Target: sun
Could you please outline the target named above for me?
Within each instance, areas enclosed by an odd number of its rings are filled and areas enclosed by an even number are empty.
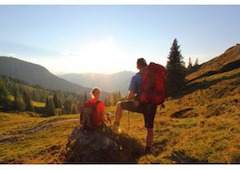
[[[63,55],[61,59],[57,61],[62,67],[67,69],[69,73],[71,68],[72,72],[79,73],[87,72],[96,73],[105,73],[107,74],[120,71],[126,70],[134,65],[134,63],[131,63],[129,68],[129,64],[125,61],[129,60],[129,56],[125,54],[125,51],[120,49],[120,48],[116,43],[113,36],[108,36],[101,39],[99,39],[86,43],[84,46],[67,51],[62,52]],[[70,66],[70,69],[66,68]]]

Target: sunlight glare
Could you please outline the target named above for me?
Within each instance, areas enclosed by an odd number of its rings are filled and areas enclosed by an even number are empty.
[[[67,69],[67,63],[71,64],[71,69],[73,70],[72,72],[78,73],[89,72],[94,73],[92,72],[99,73],[110,73],[114,72],[123,71],[122,68],[123,63],[126,69],[127,70],[132,69],[132,64],[128,65],[127,66],[125,60],[129,60],[129,56],[125,55],[122,49],[121,51],[118,46],[117,46],[113,36],[108,36],[104,38],[90,42],[81,48],[75,48],[70,51],[64,51],[62,52],[63,56],[61,58],[58,62],[62,67],[63,68]]]

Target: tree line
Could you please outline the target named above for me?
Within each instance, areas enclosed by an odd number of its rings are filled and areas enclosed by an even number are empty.
[[[78,114],[80,109],[83,105],[83,102],[89,99],[90,97],[86,91],[83,96],[72,92],[56,91],[45,89],[38,86],[31,86],[21,81],[5,76],[0,76],[0,111],[4,111],[8,112],[17,111],[22,112],[26,111],[38,113],[45,117],[57,115],[68,114]],[[120,91],[117,92],[109,93],[104,102],[107,107],[110,106],[116,105],[117,101],[121,100],[121,95]],[[33,106],[33,101],[44,103],[44,107],[40,106]]]
[[[77,93],[59,91],[55,90],[50,90],[39,87],[27,85],[23,82],[11,78],[6,76],[0,76],[0,111],[7,111],[5,112],[17,111],[22,112],[27,111],[39,113],[43,116],[50,116],[64,114],[71,114],[78,113],[80,107],[84,99],[83,95],[75,94]],[[44,103],[44,107],[40,106],[33,106],[33,101]]]
[[[120,91],[115,91],[117,92],[113,92],[109,94],[108,94],[104,101],[106,107],[113,106],[115,106],[118,101],[122,100],[122,96]]]

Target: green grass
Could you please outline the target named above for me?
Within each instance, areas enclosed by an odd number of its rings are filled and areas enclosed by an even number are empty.
[[[78,120],[70,121],[62,121],[58,123],[49,124],[49,121],[57,120],[62,119],[69,119],[78,118],[78,115],[72,116],[62,116],[47,118],[41,118],[31,117],[26,114],[14,114],[0,113],[0,118],[5,120],[1,127],[1,135],[13,135],[18,136],[10,141],[0,142],[0,162],[3,163],[61,163],[61,154],[64,150],[67,142],[67,138],[70,133],[74,127],[78,125]],[[46,125],[46,123],[50,125],[38,131],[32,131],[30,130],[40,126]]]
[[[239,114],[235,114],[230,116],[226,113],[219,116],[213,116],[206,118],[199,113],[199,116],[186,118],[171,118],[170,115],[175,112],[187,108],[178,100],[166,101],[166,108],[161,110],[158,108],[155,120],[153,153],[150,155],[144,155],[139,158],[138,163],[198,163],[206,162],[209,163],[232,163],[239,162],[240,158],[240,139]],[[62,157],[66,147],[67,139],[74,127],[78,125],[78,120],[73,121],[64,121],[52,124],[46,128],[34,133],[30,133],[22,136],[10,142],[0,142],[0,162],[5,163],[63,163]],[[70,119],[78,119],[78,115],[71,115],[57,116],[48,118],[32,117],[28,114],[15,114],[1,113],[0,118],[2,121],[0,135],[14,135],[23,133],[35,127],[43,126],[55,120]],[[129,135],[135,138],[145,145],[145,140],[146,132],[144,125],[143,118],[141,114],[125,112],[122,119],[121,124],[122,130]],[[196,107],[190,112],[198,112],[203,109]],[[115,107],[107,108],[108,111],[114,112]],[[129,120],[130,115],[130,124]]]
[[[25,129],[30,128],[34,126],[44,120],[43,118],[37,117],[32,117],[25,113],[18,113],[20,114],[12,113],[1,113],[0,116],[0,122],[1,120],[0,129],[0,135],[17,134],[18,134],[18,132]]]
[[[140,158],[139,163],[195,163],[240,163],[240,148],[239,141],[240,137],[239,133],[240,129],[239,125],[240,109],[240,104],[239,100],[240,96],[240,81],[239,77],[231,75],[239,74],[240,70],[236,68],[236,70],[211,76],[205,79],[205,81],[216,81],[213,83],[209,83],[208,88],[202,88],[186,95],[179,99],[170,100],[165,103],[166,107],[165,109],[158,111],[155,122],[155,136],[154,141],[153,154],[149,156],[144,156]],[[204,82],[204,78],[202,80],[198,82]]]
[[[240,163],[240,103],[240,80],[239,76],[234,76],[240,74],[240,69],[236,69],[231,71],[217,74],[194,81],[200,84],[195,91],[190,91],[183,97],[176,99],[170,99],[165,102],[166,108],[162,109],[158,108],[155,120],[154,129],[154,142],[151,155],[142,155],[137,161],[137,163],[159,163],[163,164],[178,163]],[[0,143],[0,163],[40,163],[44,164],[49,163],[64,163],[64,155],[68,137],[72,131],[79,123],[79,115],[67,115],[55,116],[47,118],[40,117],[32,113],[0,113],[0,139],[7,138]],[[145,147],[146,130],[144,127],[143,115],[135,113],[124,112],[121,124],[122,131],[128,135],[138,140]],[[113,124],[115,107],[109,107],[105,110],[112,113],[111,118]],[[39,132],[32,130],[40,128]],[[53,123],[55,120],[60,122]]]
[[[42,102],[32,101],[32,105],[36,107],[45,107],[45,103]]]

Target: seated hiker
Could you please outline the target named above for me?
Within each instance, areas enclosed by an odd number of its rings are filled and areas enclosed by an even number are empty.
[[[104,122],[108,119],[106,114],[105,113],[105,106],[103,102],[101,101],[100,100],[101,92],[100,88],[95,87],[95,88],[92,89],[91,94],[91,99],[85,102],[83,108],[81,109],[80,122],[83,126],[84,129],[93,130],[104,125]]]
[[[153,124],[155,116],[157,105],[155,104],[142,103],[137,100],[138,96],[141,92],[142,82],[142,74],[144,71],[147,65],[145,59],[141,58],[137,60],[137,67],[140,71],[134,75],[131,80],[129,87],[129,91],[126,97],[127,101],[121,101],[117,103],[115,113],[115,120],[113,129],[116,133],[120,133],[121,132],[120,127],[120,122],[123,112],[123,110],[126,110],[143,114],[145,123],[145,126],[147,130],[146,142],[146,146],[145,153],[149,153],[153,142]]]

